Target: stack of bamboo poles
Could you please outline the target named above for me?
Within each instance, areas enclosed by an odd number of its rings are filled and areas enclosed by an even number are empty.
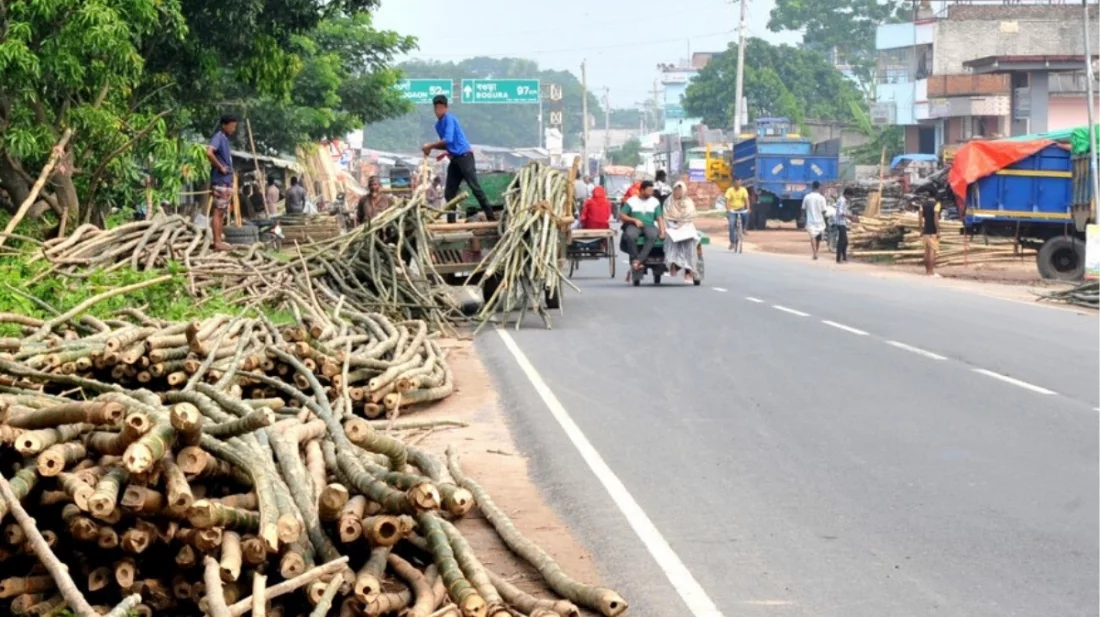
[[[501,240],[477,267],[475,273],[486,279],[499,278],[500,283],[486,302],[478,317],[484,324],[496,318],[505,323],[514,311],[519,311],[515,326],[520,327],[527,310],[532,308],[541,316],[548,329],[552,325],[545,304],[560,304],[562,282],[572,285],[560,270],[558,262],[563,255],[561,234],[567,232],[572,210],[572,177],[576,170],[564,171],[533,162],[518,173],[506,192],[505,211],[500,225]]]
[[[1061,290],[1043,293],[1036,293],[1037,299],[1041,301],[1048,301],[1063,302],[1092,309],[1100,308],[1100,281],[1089,281]]]
[[[200,323],[164,323],[133,310],[104,322],[70,311],[46,322],[7,314],[0,321],[22,327],[22,336],[0,339],[0,523],[9,513],[16,519],[0,535],[0,562],[8,575],[0,581],[0,601],[12,615],[54,615],[68,607],[79,617],[91,617],[118,603],[113,615],[265,615],[322,617],[338,606],[340,615],[428,617],[576,616],[578,604],[613,617],[627,608],[615,592],[577,583],[517,529],[449,452],[449,480],[440,461],[384,429],[403,426],[397,419],[363,420],[355,391],[362,383],[364,398],[389,390],[403,406],[449,392],[450,373],[423,323],[395,323],[378,316],[338,308],[326,314],[311,314],[293,327],[278,328],[263,318],[219,317]],[[537,599],[484,568],[456,524],[476,504],[513,552],[533,566],[562,600]]]
[[[268,251],[260,243],[231,252],[215,251],[209,229],[197,227],[178,215],[125,224],[107,231],[85,224],[68,237],[51,240],[42,245],[32,260],[45,259],[52,264],[39,277],[58,275],[82,278],[91,270],[111,271],[126,268],[151,272],[179,263],[188,279],[190,293],[199,298],[221,297],[243,303],[279,306],[302,304],[296,301],[313,296],[332,306],[342,297],[345,305],[360,312],[381,311],[395,318],[427,320],[438,330],[460,317],[431,262],[427,225],[433,215],[426,205],[424,190],[418,190],[409,201],[400,202],[350,234],[300,246],[297,256],[288,261]]]
[[[915,264],[922,263],[924,252],[917,215],[910,213],[897,213],[882,217],[862,216],[849,232],[850,252],[853,257],[871,258],[876,257],[892,258],[894,264]],[[940,246],[935,263],[940,266],[1005,263],[1035,258],[1035,251],[1018,246],[1011,238],[971,238],[962,234],[962,222],[940,220]]]

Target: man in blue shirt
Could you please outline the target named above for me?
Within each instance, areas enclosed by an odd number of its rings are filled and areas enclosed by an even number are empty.
[[[435,114],[437,118],[435,129],[440,141],[423,145],[424,156],[429,156],[432,150],[445,150],[450,160],[448,168],[444,196],[448,203],[457,196],[460,184],[464,179],[489,221],[495,220],[492,208],[477,179],[474,155],[469,142],[455,117],[448,110],[448,98],[443,95],[437,95],[433,100]],[[447,214],[448,222],[455,222],[457,216],[453,212]]]
[[[211,188],[213,203],[211,226],[215,250],[226,250],[230,248],[223,240],[223,230],[227,211],[233,197],[233,180],[234,176],[231,151],[230,138],[237,130],[237,119],[231,115],[222,115],[220,123],[220,127],[210,140],[205,154],[211,163]]]

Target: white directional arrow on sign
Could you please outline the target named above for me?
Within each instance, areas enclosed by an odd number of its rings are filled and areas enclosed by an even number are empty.
[[[467,98],[471,97],[473,89],[469,86],[467,85],[464,89],[464,94],[466,98]]]

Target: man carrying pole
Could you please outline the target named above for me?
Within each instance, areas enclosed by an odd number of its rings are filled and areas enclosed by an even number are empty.
[[[425,144],[422,149],[425,156],[429,156],[433,150],[445,150],[450,160],[444,193],[444,198],[448,204],[457,196],[461,182],[465,180],[489,222],[495,220],[492,208],[477,179],[475,160],[471,146],[457,120],[449,111],[448,98],[443,95],[437,95],[433,100],[434,110],[437,120],[435,128],[440,140],[436,142]],[[448,222],[454,222],[457,216],[453,212],[447,214]]]

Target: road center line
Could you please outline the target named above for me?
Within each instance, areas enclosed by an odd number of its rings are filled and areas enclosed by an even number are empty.
[[[765,302],[761,299],[754,297],[748,296],[744,298],[750,302],[759,303],[763,303]]]
[[[723,293],[728,292],[728,290],[724,288],[718,287],[711,287],[714,291]]]
[[[822,320],[822,323],[841,330],[846,331],[850,333],[862,336],[868,336],[868,332],[864,331],[848,326],[835,322],[828,320]]]
[[[984,369],[976,368],[972,371],[974,372],[985,375],[1041,394],[1048,395],[1056,395],[1054,391],[1038,386],[1004,375]]]
[[[497,333],[549,410],[619,509],[682,599],[694,617],[723,617],[720,611],[640,506],[583,433],[510,335],[505,330],[497,328]]]
[[[773,308],[791,314],[802,317],[808,317],[811,316],[807,313],[793,309],[780,305],[773,305]]]
[[[890,345],[895,347],[901,349],[936,360],[946,360],[946,357],[915,347],[896,341],[885,341]]]

